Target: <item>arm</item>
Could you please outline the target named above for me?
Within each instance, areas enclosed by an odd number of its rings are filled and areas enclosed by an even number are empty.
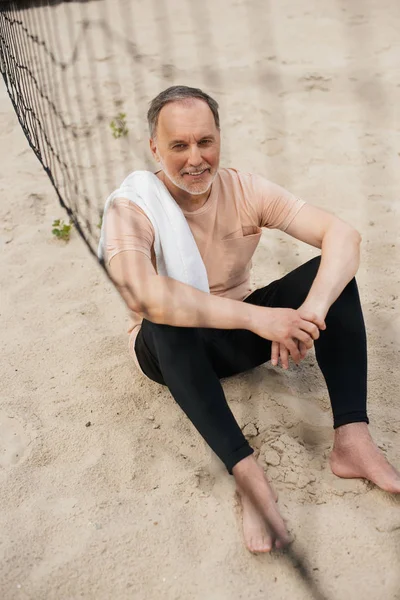
[[[136,251],[124,251],[114,256],[110,261],[109,272],[127,307],[151,322],[181,327],[195,327],[229,329],[247,329],[266,339],[285,343],[290,350],[294,360],[299,360],[300,356],[293,338],[299,339],[310,348],[313,339],[319,336],[318,328],[312,323],[303,319],[296,310],[262,307],[243,302],[208,294],[168,277],[157,275],[149,258],[143,253]]]
[[[105,252],[108,257],[109,273],[128,308],[150,321],[156,323],[182,327],[203,327],[225,329],[247,329],[266,339],[285,342],[290,349],[295,361],[300,356],[293,338],[302,340],[308,348],[319,334],[316,325],[301,318],[297,311],[288,309],[265,308],[234,300],[205,293],[171,278],[157,275],[151,260],[151,249],[154,239],[154,232],[150,223],[145,214],[128,200],[122,198],[116,200],[114,206],[109,208],[105,221],[106,233]]]
[[[302,307],[303,313],[307,310],[315,313],[320,320],[324,321],[328,310],[357,272],[360,260],[360,250],[361,236],[354,228],[337,217],[312,205],[306,204],[299,212],[285,231],[293,237],[318,248],[322,250],[320,267],[309,293]]]
[[[316,324],[322,330],[326,328],[325,319],[330,307],[357,272],[360,259],[360,248],[361,236],[353,227],[333,215],[307,203],[297,214],[286,230],[289,235],[322,250],[320,267],[308,295],[303,304],[298,310],[301,317]],[[287,369],[289,365],[289,350],[284,345],[273,342],[271,353],[272,364],[277,365],[280,357],[283,368]],[[299,345],[300,356],[301,360],[306,356],[307,348],[301,341]]]
[[[249,329],[252,311],[250,305],[225,298],[210,295],[170,278],[157,275],[151,260],[151,251],[154,240],[154,230],[149,220],[141,208],[123,197],[116,199],[113,205],[108,210],[105,222],[106,254],[109,258],[109,273],[128,308],[150,321],[157,323],[186,327],[210,327],[230,329],[237,328]]]
[[[232,329],[237,328],[250,329],[253,311],[249,304],[207,294],[168,277],[159,276],[154,269],[151,258],[151,251],[154,240],[154,230],[149,220],[141,208],[123,197],[117,198],[107,213],[105,223],[105,252],[108,257],[109,273],[128,308],[150,321],[157,323],[186,327],[203,327]]]
[[[135,251],[125,251],[114,256],[110,262],[109,271],[114,282],[129,309],[139,314],[144,318],[155,323],[184,327],[203,327],[227,329],[250,329],[252,320],[252,305],[234,300],[205,293],[195,288],[168,277],[158,275],[149,259],[143,253]]]

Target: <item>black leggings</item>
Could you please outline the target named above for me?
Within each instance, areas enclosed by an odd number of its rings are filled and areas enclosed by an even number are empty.
[[[140,366],[146,375],[152,380],[168,387],[173,397],[212,449],[224,463],[230,475],[234,465],[253,452],[229,408],[219,379],[241,373],[269,361],[271,357],[271,342],[245,329],[227,330],[207,328],[189,328],[158,324],[144,320],[136,341],[135,348]],[[351,422],[369,422],[366,410],[367,378],[367,355],[365,326],[356,282],[354,278],[331,307],[325,320],[327,328],[315,342],[315,351],[318,364],[326,381],[332,408],[335,428]],[[281,278],[255,291],[243,301],[260,306],[297,309],[305,300],[321,262],[318,256]]]

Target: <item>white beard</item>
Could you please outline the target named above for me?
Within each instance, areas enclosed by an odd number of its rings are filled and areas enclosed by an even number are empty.
[[[210,188],[216,176],[217,171],[213,174],[210,181],[203,183],[199,181],[198,183],[194,182],[189,186],[185,181],[183,175],[179,175],[179,177],[174,177],[170,176],[163,162],[160,157],[160,164],[166,176],[175,186],[184,191],[192,195],[201,195],[207,192]]]

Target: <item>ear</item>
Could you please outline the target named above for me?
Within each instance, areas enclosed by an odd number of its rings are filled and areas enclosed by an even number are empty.
[[[157,161],[155,162],[160,162],[160,159],[158,153],[156,142],[154,138],[151,138],[149,141],[150,148],[153,158]]]

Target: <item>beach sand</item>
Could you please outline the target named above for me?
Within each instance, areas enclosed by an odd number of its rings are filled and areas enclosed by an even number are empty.
[[[315,597],[299,571],[283,554],[253,556],[244,548],[234,493],[234,482],[165,389],[140,375],[128,354],[126,306],[74,230],[68,243],[53,238],[51,231],[54,218],[67,218],[47,177],[27,143],[3,85],[0,89],[0,226],[1,346],[0,463],[0,597],[4,600],[148,599],[187,600],[309,600]],[[137,17],[135,42],[143,58],[140,74],[129,72],[129,62],[121,60],[118,76],[108,75],[107,86],[123,96],[131,136],[122,142],[135,148],[130,170],[148,165],[145,112],[149,99],[172,83],[195,85],[216,96],[222,107],[223,165],[260,173],[310,202],[331,211],[353,224],[363,235],[362,263],[357,276],[369,338],[369,411],[371,431],[391,462],[399,466],[400,250],[399,88],[400,10],[397,0],[277,2],[216,1],[205,8],[192,8],[190,27],[185,25],[184,2],[172,1],[167,10],[161,1],[154,21],[154,3],[133,2]],[[394,600],[400,598],[400,501],[362,481],[340,480],[331,474],[327,461],[333,437],[329,400],[313,354],[287,373],[267,365],[223,382],[229,404],[279,494],[279,506],[295,539],[293,548],[303,556],[317,586],[330,599]],[[253,286],[262,286],[319,253],[279,232],[266,231],[254,258]],[[166,23],[174,35],[160,41],[160,24]],[[140,89],[133,98],[120,83]],[[101,1],[88,4],[88,14],[102,7]],[[188,37],[197,19],[197,43]],[[120,174],[116,165],[111,180],[118,184]],[[78,6],[70,5],[78,21]]]

